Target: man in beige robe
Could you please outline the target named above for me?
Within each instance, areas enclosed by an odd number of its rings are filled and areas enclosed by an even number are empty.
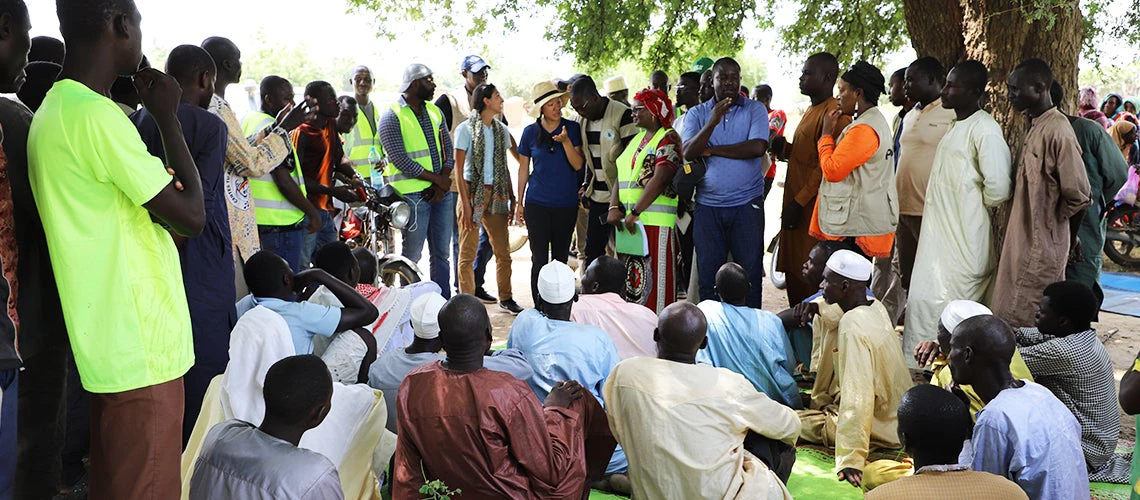
[[[1010,216],[997,270],[994,291],[990,306],[996,315],[1016,327],[1034,326],[1034,318],[1044,288],[1051,283],[1064,280],[1064,274],[1084,210],[1090,203],[1090,186],[1077,140],[1070,122],[1055,106],[1050,96],[1050,88],[1053,80],[1050,66],[1038,59],[1026,59],[1012,72],[1007,82],[1010,101],[1014,109],[1027,114],[1031,121],[1017,163]]]

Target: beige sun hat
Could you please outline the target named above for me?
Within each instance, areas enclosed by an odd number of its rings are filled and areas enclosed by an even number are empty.
[[[606,94],[610,94],[629,89],[623,75],[619,75],[607,79],[604,83],[604,89]]]
[[[533,86],[529,101],[530,108],[528,114],[533,118],[538,118],[541,112],[543,105],[552,99],[565,97],[566,92],[559,91],[557,87],[551,81],[542,81],[537,83]],[[563,108],[567,100],[563,99],[562,102]]]

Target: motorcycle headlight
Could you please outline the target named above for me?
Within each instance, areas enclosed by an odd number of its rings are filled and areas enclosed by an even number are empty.
[[[390,222],[391,227],[395,229],[403,229],[409,223],[412,213],[411,207],[403,201],[398,201],[393,203],[389,206]]]

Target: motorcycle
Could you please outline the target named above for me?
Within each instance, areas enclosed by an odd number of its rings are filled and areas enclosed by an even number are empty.
[[[1131,269],[1140,269],[1140,208],[1132,204],[1117,202],[1106,212],[1106,222],[1107,230],[1104,251],[1110,260],[1123,267]]]
[[[389,185],[378,190],[370,186],[357,187],[358,197],[365,202],[359,206],[347,209],[341,228],[341,237],[350,248],[368,248],[377,259],[377,272],[376,281],[373,285],[390,287],[420,282],[426,279],[414,262],[394,252],[393,231],[403,229],[410,221],[413,211]]]

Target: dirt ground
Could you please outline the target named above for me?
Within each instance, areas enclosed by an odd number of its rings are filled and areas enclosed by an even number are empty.
[[[1117,381],[1131,366],[1140,348],[1140,318],[1100,312],[1100,322],[1093,324],[1112,359]],[[529,247],[525,246],[512,254],[512,287],[515,300],[524,308],[534,307],[529,288],[529,279],[531,267]],[[487,309],[493,325],[496,345],[504,345],[515,317],[499,309],[496,304],[488,304]],[[777,231],[782,189],[778,183],[770,194],[766,203],[766,216],[765,241],[769,241]],[[776,313],[788,307],[785,291],[774,288],[769,280],[764,279],[763,308]],[[1135,437],[1135,418],[1122,413],[1121,438],[1130,441]],[[497,296],[493,269],[488,269],[486,287],[489,292]],[[1106,259],[1105,271],[1122,271]],[[764,261],[766,266],[772,255],[766,253]],[[572,258],[570,264],[576,268],[577,262]],[[421,269],[427,270],[425,257]]]

